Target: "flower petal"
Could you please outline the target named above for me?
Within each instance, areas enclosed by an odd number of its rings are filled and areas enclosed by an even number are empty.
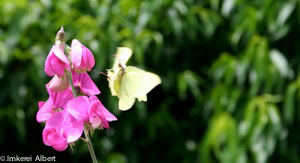
[[[95,101],[99,101],[99,99],[97,98],[98,97],[93,95],[89,97],[89,101],[91,102]]]
[[[102,121],[101,120],[99,117],[100,116],[92,116],[90,119],[90,123],[93,129],[94,128],[95,129],[99,127],[100,126]]]
[[[67,138],[67,142],[70,143],[70,142],[74,142],[79,139],[83,132],[84,126],[84,122],[80,121],[77,121],[74,117],[70,115],[68,121],[66,121],[62,127],[63,133],[63,135]]]
[[[88,69],[86,70],[91,71],[95,64],[95,60],[93,55],[91,51],[89,49],[82,45],[83,52],[84,56],[83,54],[83,59],[85,63],[86,68],[84,69]]]
[[[38,108],[41,109],[45,103],[46,102],[41,101],[39,102],[38,103]]]
[[[103,114],[100,110],[96,110],[94,113],[101,119],[101,126],[103,126],[105,128],[109,128],[109,126],[108,122]]]
[[[97,117],[99,117],[101,121],[101,126],[106,127],[104,128],[109,128],[108,120],[109,121],[116,120],[116,117],[106,110],[102,104],[99,100],[94,100],[91,104],[89,110],[89,120],[93,127],[96,126],[98,122]]]
[[[101,101],[98,107],[101,108],[99,110],[101,111],[104,116],[106,120],[110,122],[111,121],[116,121],[117,119],[114,115],[109,112],[102,104]]]
[[[46,124],[45,129],[52,128],[53,128],[57,131],[55,132],[60,132],[62,124],[66,121],[69,115],[68,112],[67,113],[64,109],[63,111],[57,112],[51,116],[51,119],[50,117]]]
[[[64,75],[64,71],[66,66],[64,63],[65,62],[63,62],[56,57],[57,56],[52,55],[49,59],[50,60],[49,63],[50,68],[52,69],[53,73],[59,75],[57,76],[62,76]]]
[[[64,53],[64,52],[60,50],[57,46],[52,46],[54,47],[53,50],[54,53],[57,58],[58,58],[67,65],[69,65],[65,68],[70,71],[70,65],[69,61],[67,57]]]
[[[89,72],[94,67],[95,63],[94,57],[91,51],[79,42],[78,40],[74,39],[72,40],[71,51],[71,55],[73,67],[79,72],[82,73],[88,70]]]
[[[76,67],[76,69],[80,67],[82,63],[82,48],[81,44],[77,39],[73,39],[72,41],[71,48],[71,53],[72,63],[74,67],[75,69]]]
[[[95,96],[90,96],[89,101],[90,99],[91,104],[94,100],[95,103],[95,101],[99,101],[99,103],[97,103],[97,109],[101,111],[107,121],[111,122],[112,121],[116,121],[117,119],[114,115],[109,112],[103,105],[101,101]]]
[[[47,121],[52,115],[53,113],[54,115],[54,110],[52,109],[53,103],[52,99],[51,98],[50,96],[49,98],[44,104],[38,111],[36,116],[36,120],[40,123],[44,121]]]
[[[42,133],[43,141],[45,145],[50,146],[51,146],[49,140],[48,141],[48,136],[51,134],[56,133],[56,130],[53,128],[46,128],[48,129],[44,129]]]
[[[74,86],[78,86],[79,84],[80,74],[77,74],[75,70],[72,70],[72,81],[74,85]]]
[[[58,47],[54,46],[53,46],[48,55],[45,62],[45,66],[44,70],[47,75],[49,76],[53,76],[56,74],[59,76],[63,76],[64,74],[64,70],[70,70],[70,65],[67,58],[64,54]]]
[[[56,150],[61,151],[65,150],[68,146],[68,143],[73,142],[79,139],[82,134],[83,130],[84,124],[83,122],[78,122],[74,117],[70,115],[68,111],[64,110],[62,111],[54,114],[48,121],[43,131],[43,140],[46,145],[51,146]]]
[[[47,75],[50,76],[54,76],[55,74],[51,68],[50,64],[50,60],[54,54],[53,51],[53,46],[49,53],[46,59],[45,64],[44,70]]]
[[[84,121],[87,122],[89,117],[88,114],[89,105],[89,101],[87,97],[85,96],[79,96],[69,101],[67,105],[67,109],[68,111],[76,120],[84,122]]]
[[[67,89],[65,91],[61,92],[54,92],[52,93],[54,97],[54,108],[63,108],[65,109],[67,105],[68,102],[72,99],[74,99],[74,95],[73,95],[71,90]]]
[[[97,87],[93,81],[87,73],[83,73],[81,74],[80,75],[80,88],[83,93],[89,96],[94,95],[100,94],[100,90]]]
[[[61,92],[65,90],[69,87],[69,83],[68,78],[67,76],[58,77],[60,76],[55,75],[48,84],[49,88],[52,92]]]
[[[55,150],[60,151],[65,151],[63,150],[67,149],[68,145],[67,140],[64,136],[63,138],[63,135],[56,133],[51,133],[53,134],[49,134],[47,138],[50,144]]]

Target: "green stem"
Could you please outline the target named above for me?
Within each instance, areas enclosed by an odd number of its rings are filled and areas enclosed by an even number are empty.
[[[75,99],[77,96],[77,94],[74,86],[72,80],[72,75],[70,71],[68,71],[67,76],[68,74],[68,79],[72,89],[72,93],[73,93]]]
[[[87,142],[88,148],[90,152],[93,162],[93,163],[97,163],[97,159],[93,148],[89,134],[88,128],[85,126],[84,127],[84,132]]]
[[[97,159],[92,145],[91,138],[90,138],[88,129],[85,125],[84,127],[84,131],[85,137],[87,141],[88,148],[92,158],[93,162],[93,163],[97,163]],[[77,94],[74,86],[72,80],[72,75],[70,71],[68,71],[68,79],[72,89],[72,94],[73,92],[74,97],[77,97]]]

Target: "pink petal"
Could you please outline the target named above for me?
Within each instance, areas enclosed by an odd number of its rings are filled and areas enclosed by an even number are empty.
[[[70,65],[69,61],[67,57],[63,52],[64,51],[61,51],[58,47],[54,45],[53,51],[56,57],[58,58],[67,65],[68,65],[67,69],[68,70],[70,71],[70,67],[69,64]]]
[[[80,74],[77,74],[75,70],[72,70],[72,81],[74,85],[74,86],[78,86],[79,84],[79,79],[80,81],[79,77],[80,79]]]
[[[105,128],[109,128],[109,125],[107,121],[102,113],[102,112],[99,111],[99,107],[97,106],[101,103],[100,102],[99,100],[97,100],[93,101],[90,105],[89,110],[89,121],[92,125],[94,129],[95,128],[99,127],[99,122],[101,122],[101,125],[105,126]]]
[[[117,119],[114,115],[109,112],[102,104],[101,101],[98,107],[101,108],[99,110],[101,111],[104,116],[106,120],[110,122],[111,121],[116,121]]]
[[[101,101],[95,96],[90,96],[89,100],[90,100],[91,103],[94,102],[98,101],[97,105],[97,109],[101,111],[107,121],[111,122],[112,121],[116,121],[117,119],[114,115],[109,112],[103,105]]]
[[[64,63],[65,62],[63,62],[56,57],[57,56],[52,55],[49,59],[49,65],[54,74],[57,74],[59,76],[64,76],[64,72],[66,66],[67,67]]]
[[[87,73],[82,73],[84,74],[80,74],[80,88],[83,93],[89,96],[94,95],[100,94],[100,91],[94,83],[93,81]]]
[[[72,71],[72,81],[75,87],[80,87],[81,92],[85,94],[86,95],[93,95],[100,94],[100,91],[89,76],[85,71],[85,73],[77,74],[76,71]]]
[[[53,76],[56,74],[59,76],[63,76],[64,74],[64,70],[70,70],[70,65],[67,58],[64,54],[58,47],[54,46],[53,46],[48,55],[45,62],[45,66],[44,70],[47,75],[49,76]]]
[[[86,69],[89,71],[91,71],[95,64],[95,60],[93,55],[91,51],[89,49],[82,45],[83,53],[83,59],[85,63]]]
[[[91,102],[95,101],[99,101],[99,99],[95,96],[93,95],[89,97],[89,101]]]
[[[48,84],[49,88],[52,92],[61,92],[65,90],[69,87],[69,83],[68,78],[67,76],[58,77],[60,76],[55,75]]]
[[[73,142],[79,139],[82,134],[84,125],[84,124],[85,123],[77,121],[72,115],[71,116],[67,110],[64,110],[52,116],[47,123],[45,128],[49,128],[50,127],[55,128],[57,132],[62,135],[66,138],[68,143]]]
[[[71,54],[73,67],[78,71],[82,73],[88,70],[89,72],[94,67],[95,63],[94,57],[90,50],[80,43],[78,40],[74,39],[73,39],[71,47]]]
[[[69,101],[67,105],[67,109],[68,111],[76,120],[80,121],[84,122],[83,121],[87,122],[89,117],[88,115],[89,101],[87,97],[85,96],[79,96]]]
[[[43,141],[45,145],[50,146],[51,146],[49,140],[48,141],[48,136],[51,134],[56,133],[56,130],[53,128],[47,128],[49,129],[44,129],[42,133]]]
[[[53,53],[53,48],[52,48],[49,53],[46,59],[45,64],[44,70],[47,75],[50,76],[54,76],[55,74],[52,70],[50,64],[50,57],[51,59],[54,54]]]
[[[103,114],[100,110],[97,110],[94,112],[97,116],[98,114],[98,116],[101,120],[102,124],[101,122],[101,126],[103,126],[105,128],[109,128],[109,126],[108,122]]]
[[[109,121],[117,120],[117,118],[105,109],[105,108],[102,104],[98,99],[95,99],[95,96],[91,96],[93,97],[90,99],[92,102],[89,108],[89,114],[90,122],[92,125],[94,127],[98,125],[99,121],[97,118],[97,117],[100,118],[101,122],[101,126],[106,127],[104,128],[109,128],[108,120]]]
[[[68,145],[67,140],[64,136],[63,138],[63,135],[55,133],[51,133],[53,134],[49,134],[47,138],[50,144],[55,150],[60,151],[65,151],[63,150],[67,149]]]
[[[95,129],[98,128],[101,124],[101,119],[97,116],[93,116],[90,118],[90,122],[91,126]]]
[[[70,115],[68,121],[65,123],[64,124],[61,129],[63,130],[63,136],[64,134],[67,139],[67,142],[70,143],[70,142],[74,142],[79,139],[83,132],[84,126],[84,122],[82,121],[77,121],[74,117]]]
[[[72,99],[74,99],[74,96],[71,90],[67,89],[65,91],[61,92],[54,92],[52,93],[54,102],[53,107],[56,108],[62,108],[66,109],[67,103]]]
[[[64,110],[63,111],[57,112],[51,116],[51,119],[50,117],[46,124],[45,129],[52,128],[53,128],[57,131],[55,132],[60,132],[62,125],[67,119],[69,115],[69,113]]]
[[[77,39],[73,39],[72,41],[71,48],[71,53],[72,63],[75,69],[79,68],[81,66],[82,58],[82,48],[81,44]]]
[[[45,102],[41,101],[39,102],[38,103],[38,107],[40,110],[43,106]]]
[[[54,112],[52,108],[53,106],[53,99],[51,93],[51,92],[47,86],[46,84],[46,89],[49,95],[49,96],[48,100],[44,103],[42,107],[40,107],[38,113],[37,111],[36,120],[40,123],[44,121],[47,121],[52,115]]]
[[[59,108],[63,108],[65,109],[68,102],[69,101],[74,98],[74,97],[71,91],[68,89],[62,92],[51,92],[51,91],[47,84],[46,87],[47,91],[49,95],[49,96],[48,100],[41,106],[39,110],[36,117],[37,121],[40,122],[47,121]]]
[[[52,109],[53,103],[52,99],[51,98],[50,96],[49,98],[39,110],[37,113],[36,118],[36,120],[40,123],[44,121],[47,121],[52,115],[53,113],[54,115],[54,110]]]
[[[47,122],[43,132],[43,140],[46,145],[50,145],[51,146],[55,149],[59,151],[62,151],[66,149],[68,145],[67,144],[71,142],[73,142],[79,139],[82,134],[83,130],[84,124],[83,122],[78,122],[75,118],[71,116],[67,110],[63,110],[63,111],[55,113]]]

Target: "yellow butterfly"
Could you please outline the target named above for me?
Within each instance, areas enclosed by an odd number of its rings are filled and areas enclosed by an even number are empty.
[[[147,93],[151,91],[154,87],[161,83],[161,80],[159,76],[153,73],[145,71],[139,68],[132,66],[126,66],[126,63],[130,57],[131,57],[132,53],[131,49],[124,47],[119,47],[117,50],[113,66],[113,68],[108,70],[107,74],[109,83],[109,87],[113,96],[117,96],[119,99],[119,109],[124,111],[130,109],[134,104],[136,97],[140,101],[147,101]]]

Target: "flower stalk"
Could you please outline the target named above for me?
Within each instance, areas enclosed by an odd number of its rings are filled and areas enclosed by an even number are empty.
[[[77,96],[77,95],[74,85],[72,81],[72,75],[70,71],[66,72],[68,73],[68,78],[70,85],[72,89],[72,93],[73,93],[75,99]]]
[[[84,128],[84,132],[87,142],[88,148],[92,158],[93,162],[93,163],[97,163],[97,159],[92,145],[91,139],[89,135],[89,130],[85,124]]]
[[[97,163],[97,159],[92,145],[91,138],[90,138],[87,126],[85,124],[84,129],[85,139],[87,140],[86,142],[91,156],[93,161],[93,163]],[[68,77],[70,85],[72,89],[72,93],[73,93],[75,99],[77,96],[77,95],[74,85],[72,81],[72,75],[70,71],[68,71]]]
[[[84,132],[86,141],[90,154],[92,158],[93,163],[97,163],[98,162],[96,156],[92,145],[91,138],[89,136],[88,129],[86,125],[84,125]],[[72,80],[72,75],[71,71],[68,71],[67,73],[69,82],[72,89],[72,93],[73,93],[75,99],[78,96]],[[70,49],[67,49],[67,55],[70,56]]]

